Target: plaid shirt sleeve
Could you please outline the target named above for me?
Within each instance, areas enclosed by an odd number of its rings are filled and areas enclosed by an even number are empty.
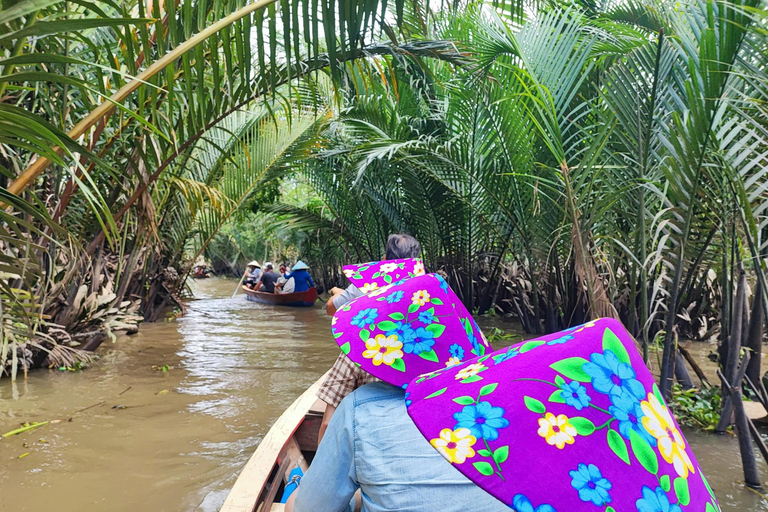
[[[353,392],[356,388],[368,383],[379,381],[380,380],[364,371],[342,353],[341,352],[333,365],[328,376],[321,386],[317,394],[319,398],[328,404],[334,407],[338,407],[342,400],[349,394]]]

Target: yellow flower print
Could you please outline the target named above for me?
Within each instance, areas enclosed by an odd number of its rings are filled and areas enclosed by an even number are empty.
[[[379,334],[374,338],[370,338],[366,343],[366,349],[362,355],[368,359],[372,359],[374,366],[380,366],[382,363],[386,365],[391,366],[396,359],[401,359],[405,353],[401,350],[403,343],[399,341],[397,335],[387,336]]]
[[[335,316],[333,316],[332,319],[332,325],[336,325],[338,318]]]
[[[393,285],[389,285],[379,288],[374,288],[368,295],[372,297],[375,297],[383,294],[387,292]]]
[[[557,416],[548,412],[544,418],[539,419],[539,427],[538,434],[546,440],[549,445],[557,446],[558,449],[563,449],[565,445],[574,443],[574,438],[577,434],[576,428],[569,423],[567,416],[561,414]]]
[[[451,367],[461,363],[461,361],[459,358],[455,357],[451,357],[446,364],[446,367]]]
[[[351,269],[344,269],[343,272],[346,278],[347,277],[349,280],[355,274],[355,270]]]
[[[378,284],[374,282],[375,283],[366,283],[361,290],[364,294],[367,294],[379,288]]]
[[[441,430],[439,438],[432,439],[430,443],[443,457],[451,463],[462,464],[468,458],[474,457],[475,452],[472,446],[476,443],[477,439],[472,435],[470,430],[466,428],[459,428],[454,431],[448,428]]]
[[[381,273],[389,273],[394,271],[398,268],[398,264],[394,263],[386,263],[381,265],[379,269]]]
[[[413,273],[414,276],[420,276],[425,274],[425,269],[423,264],[421,260],[418,260],[415,264],[414,266]]]
[[[692,462],[686,451],[685,440],[676,427],[669,411],[653,394],[649,393],[647,401],[641,402],[641,408],[644,414],[642,424],[645,430],[657,440],[659,451],[666,462],[673,464],[676,472],[681,478],[687,478],[689,472],[695,472]]]
[[[412,299],[412,303],[417,305],[422,306],[426,304],[430,301],[430,294],[425,290],[419,290],[413,294]]]
[[[460,380],[479,374],[478,373],[487,368],[483,364],[479,363],[475,363],[477,364],[472,364],[462,369],[456,374],[455,379]]]

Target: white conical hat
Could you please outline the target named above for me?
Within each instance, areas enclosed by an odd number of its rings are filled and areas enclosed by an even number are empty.
[[[294,272],[295,271],[298,270],[302,270],[309,269],[309,266],[305,263],[303,261],[299,260],[293,267]]]
[[[261,268],[261,266],[258,261],[254,260],[247,264],[247,266],[251,266],[259,268]]]

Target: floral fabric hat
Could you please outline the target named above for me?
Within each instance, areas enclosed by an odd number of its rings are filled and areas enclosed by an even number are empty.
[[[653,378],[622,325],[616,320],[602,319],[582,326],[510,347],[419,378],[407,385],[406,402],[409,415],[432,446],[467,477],[516,512],[715,512],[720,510],[713,494],[682,433],[661,396]]]
[[[332,330],[337,343],[347,356],[369,373],[391,384],[401,387],[419,375],[458,364],[463,360],[483,355],[488,344],[475,322],[443,278],[435,274],[428,274],[399,281],[352,300],[339,309],[333,317]]]
[[[412,258],[408,259],[403,259],[389,260],[344,266],[343,271],[345,275],[350,281],[353,284],[364,293],[368,293],[374,290],[404,279],[424,275],[425,271],[422,261],[418,258]]]

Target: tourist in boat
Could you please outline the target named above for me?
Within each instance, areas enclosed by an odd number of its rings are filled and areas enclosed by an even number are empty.
[[[379,335],[380,315],[389,318],[393,310],[375,299],[356,301],[348,312],[341,311],[334,326],[339,343],[347,344],[348,357],[386,381],[363,386],[342,401],[310,466],[287,504],[286,511],[347,511],[354,491],[362,489],[362,510],[372,512],[437,510],[445,512],[476,510],[531,512],[588,512],[593,510],[655,512],[720,511],[702,471],[629,334],[617,320],[603,319],[475,358],[467,358],[433,372],[418,375],[406,344],[390,339],[389,331]],[[462,327],[444,320],[441,307],[422,317],[423,306],[409,313],[445,326],[439,338],[463,335]],[[441,361],[442,346],[434,341],[434,359]],[[417,302],[406,301],[408,305],[425,302],[421,293]],[[430,296],[444,297],[425,287]],[[378,316],[368,322],[373,308]],[[413,379],[401,387],[404,377]]]
[[[295,293],[304,292],[315,286],[311,276],[308,271],[309,267],[307,264],[300,260],[293,266],[293,269],[289,272],[285,266],[281,266],[281,273],[285,281],[280,287],[280,293]]]
[[[254,289],[256,291],[260,291],[266,293],[275,293],[275,285],[279,277],[279,275],[275,272],[274,272],[272,263],[266,262],[264,267],[265,271],[261,276]]]
[[[406,234],[390,234],[387,240],[385,248],[385,261],[379,262],[380,265],[385,265],[393,260],[411,259],[419,257],[421,250],[421,244],[413,237]],[[358,287],[355,283],[349,285],[346,289],[335,287],[330,290],[331,296],[326,304],[326,311],[329,316],[333,316],[338,308],[353,299],[363,295],[369,291]],[[421,268],[423,274],[423,265]]]
[[[253,288],[259,280],[262,272],[261,270],[261,266],[258,261],[254,260],[247,264],[244,278],[245,278],[244,284],[248,287]]]
[[[319,434],[321,440],[335,410],[343,398],[362,385],[373,382],[378,380],[350,361],[344,354],[340,354],[331,369],[316,395],[327,404]],[[404,234],[391,234],[388,238],[385,249],[385,255],[386,261],[378,262],[376,269],[392,270],[403,271],[405,276],[424,274],[423,264],[417,259],[421,251],[420,243],[414,237]],[[361,287],[351,283],[346,289],[335,288],[331,289],[331,297],[328,301],[326,307],[327,314],[333,316],[339,308],[348,302],[363,295],[374,287],[379,288],[378,284],[373,280],[361,279],[368,282],[360,283]],[[351,279],[358,274],[362,276],[359,270],[362,266],[357,264],[355,271],[350,267],[345,267],[345,272]],[[400,263],[409,265],[408,269],[399,269]],[[370,271],[369,276],[376,273]]]
[[[407,280],[381,294],[373,293],[352,303],[349,311],[339,311],[333,319],[338,344],[349,346],[348,359],[384,381],[361,386],[344,399],[333,417],[309,469],[288,501],[286,510],[295,512],[338,511],[353,510],[352,499],[358,489],[362,490],[362,510],[371,512],[439,510],[443,512],[464,512],[478,510],[492,512],[510,510],[460,474],[430,446],[408,416],[402,386],[422,373],[442,369],[484,352],[487,344],[461,302],[440,277],[430,274]],[[409,318],[408,322],[392,322],[393,318]]]

